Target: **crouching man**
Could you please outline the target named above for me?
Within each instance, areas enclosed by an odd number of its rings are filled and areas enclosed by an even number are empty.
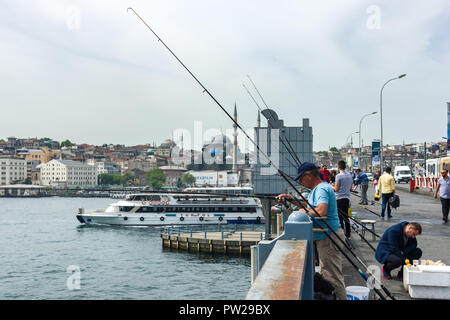
[[[421,234],[422,228],[420,224],[415,222],[409,222],[405,221],[392,226],[385,231],[379,242],[375,255],[376,260],[383,265],[382,272],[383,279],[392,279],[391,272],[394,268],[402,267],[396,276],[400,278],[403,276],[403,266],[408,258],[410,261],[419,259],[422,255],[422,250],[417,247],[417,243],[416,236]]]

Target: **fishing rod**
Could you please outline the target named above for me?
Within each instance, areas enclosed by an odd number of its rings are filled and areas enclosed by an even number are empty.
[[[284,142],[281,138],[280,140],[285,147],[288,152],[297,164],[298,167],[301,163],[297,156],[296,156],[294,151],[294,156],[284,143]],[[253,100],[257,106],[260,112],[262,112],[262,110],[259,105],[256,101],[253,96],[249,91],[245,84],[242,84],[244,88],[245,88],[247,92]],[[267,126],[271,128],[272,129],[274,129],[269,120],[267,120]],[[292,164],[293,163],[289,160],[290,159],[285,157],[285,158],[294,168],[297,165]],[[281,154],[281,153],[278,148],[278,153]],[[273,145],[272,147],[274,147]]]
[[[369,271],[373,278],[382,289],[392,300],[396,300],[394,296],[391,293],[370,271],[363,261],[351,250],[347,247],[347,248],[350,252],[366,270]],[[353,228],[358,235],[367,243],[369,247],[375,251],[377,250],[367,241],[368,240]],[[345,217],[344,211],[338,208],[338,214],[339,214],[343,217]]]
[[[301,165],[301,162],[287,139],[285,135],[282,135],[288,143],[290,145],[291,149],[288,148],[285,144],[283,140],[283,139],[280,138],[280,140],[288,152],[294,160],[295,161],[296,161],[298,166]],[[247,92],[253,100],[261,113],[263,112],[261,108],[248,89],[245,85],[246,84],[242,84],[244,88],[245,88]],[[267,124],[271,129],[275,129],[270,124],[270,122],[267,118]],[[275,121],[273,118],[273,116],[269,109],[269,115],[275,123]],[[289,161],[291,164],[292,165],[293,164]]]
[[[293,198],[299,203],[302,208],[309,216],[319,227],[323,229],[323,225],[321,225],[322,221],[328,228],[328,230],[332,230],[337,239],[339,239],[347,249],[350,251],[355,258],[357,256],[337,234],[329,225],[325,220],[321,220],[320,222],[315,218],[313,214],[309,213],[309,212],[305,205],[298,199],[295,197]],[[323,232],[328,238],[339,250],[350,263],[357,271],[366,282],[369,278],[355,263],[327,232],[323,230]],[[382,300],[387,300],[383,295],[378,289],[374,287],[373,289]],[[318,212],[311,206],[310,206],[313,211],[319,216]],[[359,262],[363,265],[362,261],[357,257],[358,262]],[[369,272],[368,268],[364,268]]]
[[[396,300],[394,296],[391,293],[375,276],[369,269],[365,263],[356,255],[350,246],[341,239],[335,234],[337,237],[347,249],[353,256],[369,274],[381,288],[392,300]],[[356,233],[368,244],[370,248],[376,251],[376,249],[358,232]],[[367,282],[368,278],[365,274],[358,267],[358,272],[360,272],[360,274]],[[315,219],[313,215],[309,214],[316,223],[321,227],[319,222]],[[341,216],[345,216],[343,211],[339,209],[338,208],[338,212]],[[349,260],[352,264],[352,261],[347,257],[346,256],[347,260]],[[301,203],[298,199],[294,199],[299,203]],[[325,221],[321,220],[322,223],[323,221],[326,225],[327,223]],[[305,208],[303,205],[303,209],[307,210]],[[337,245],[334,241],[333,243],[337,246]],[[349,240],[346,236],[345,239]],[[361,225],[361,226],[365,227],[366,226]],[[382,296],[379,295],[381,299]],[[372,231],[370,230],[368,229],[368,231]],[[331,237],[330,240],[332,240],[333,241]]]
[[[360,222],[352,217],[350,217],[347,213],[348,218],[354,222],[354,223],[359,225],[363,228],[377,237],[381,237],[380,236],[368,228]],[[345,217],[345,212],[340,209],[337,210],[339,211],[338,213]]]
[[[304,197],[291,182],[286,174],[274,164],[267,154],[261,150],[259,146],[255,142],[236,121],[219,102],[199,80],[195,76],[164,42],[143,19],[139,15],[135,10],[130,7],[127,11],[132,10],[134,13],[165,47],[196,81],[210,97],[220,108],[228,117],[244,134],[255,146],[260,154],[264,156],[268,161],[270,166],[271,164],[285,180],[299,195],[312,209],[318,216],[320,216],[313,206],[310,205],[308,201]],[[363,271],[359,269],[357,265],[350,259],[343,249],[338,246],[334,239],[327,232],[323,233],[335,244],[338,249],[347,259],[352,265],[367,282],[368,278]],[[385,298],[378,289],[374,288],[375,292],[379,295],[381,299],[385,300]],[[337,238],[343,241],[334,231],[332,228],[328,228],[335,234]],[[307,211],[306,207],[299,201],[298,201],[303,208]],[[318,220],[310,215],[315,221]],[[324,220],[323,222],[329,226]],[[322,224],[316,223],[320,226]]]
[[[351,226],[354,231],[360,236],[363,241],[365,241],[368,246],[375,252],[376,252],[376,250],[372,245],[365,237],[360,234],[356,225],[357,224],[352,224]]]
[[[267,110],[269,110],[269,116],[275,123],[275,120],[272,113],[255,84],[249,75],[247,75],[248,78],[252,84],[258,94],[266,107]],[[286,136],[284,134],[284,137],[291,149],[291,151],[294,155],[299,165],[301,164],[301,162],[292,146]],[[284,143],[283,144],[288,151],[290,150],[284,144]],[[258,104],[257,105],[261,112],[262,114],[262,111]],[[247,92],[251,95],[249,91],[247,89]],[[253,100],[256,102],[254,98]]]

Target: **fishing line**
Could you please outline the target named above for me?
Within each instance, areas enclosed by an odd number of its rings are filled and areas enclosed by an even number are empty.
[[[295,152],[293,156],[291,152],[284,143],[282,139],[280,139],[280,140],[285,147],[289,154],[297,163],[297,165],[292,164],[292,162],[286,157],[283,158],[286,160],[294,167],[301,165],[301,162],[299,162],[300,160],[296,157]],[[261,113],[262,111],[259,105],[256,101],[253,96],[249,91],[245,85],[246,84],[242,84],[244,88],[245,88],[247,92],[253,100],[257,106],[260,111]],[[271,128],[271,129],[275,129],[270,125],[270,122],[267,118],[267,126]],[[278,148],[278,153],[281,154],[281,153]],[[271,147],[275,147],[275,148],[277,147],[273,146]]]
[[[252,84],[258,94],[266,107],[267,110],[269,110],[269,116],[275,123],[275,120],[271,111],[262,96],[255,84],[249,75],[247,75],[248,78]],[[301,164],[301,162],[292,146],[286,136],[285,134],[284,136],[285,140],[286,140],[290,147],[292,152],[294,155],[299,165]],[[284,143],[283,144],[288,151],[290,150],[284,144]],[[262,114],[262,111],[258,104],[257,105],[261,112]],[[250,95],[250,93],[247,89],[247,91]]]

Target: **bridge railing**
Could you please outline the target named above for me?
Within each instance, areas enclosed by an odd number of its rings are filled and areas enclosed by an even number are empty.
[[[251,257],[251,271],[252,283],[246,297],[247,300],[312,300],[314,295],[313,285],[315,269],[314,265],[313,234],[312,222],[306,214],[298,212],[294,212],[285,224],[285,232],[273,240],[264,240],[259,242],[257,246],[252,246]]]

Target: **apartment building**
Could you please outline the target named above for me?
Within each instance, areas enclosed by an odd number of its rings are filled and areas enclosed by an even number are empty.
[[[22,159],[8,158],[0,158],[0,185],[6,185],[13,184],[22,183],[26,180],[27,176],[27,165],[26,161]]]
[[[48,186],[54,185],[71,186],[95,186],[98,184],[97,177],[98,176],[96,167],[72,160],[63,160],[55,159],[39,166],[41,171],[40,173],[41,185]]]

